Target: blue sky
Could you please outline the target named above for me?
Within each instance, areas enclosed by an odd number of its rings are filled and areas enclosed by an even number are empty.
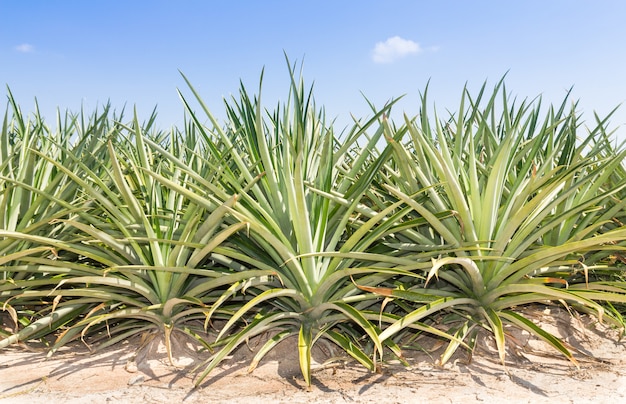
[[[573,85],[572,100],[580,100],[579,109],[587,120],[593,120],[593,110],[603,116],[626,99],[626,23],[626,1],[543,0],[539,1],[368,1],[204,1],[194,0],[24,1],[0,0],[0,82],[9,86],[24,112],[33,111],[35,96],[48,122],[54,122],[55,107],[78,111],[82,104],[88,112],[109,100],[116,108],[136,106],[141,117],[147,117],[156,105],[159,125],[165,128],[183,123],[183,107],[176,91],[177,87],[190,96],[179,70],[188,77],[218,117],[222,116],[222,99],[238,92],[240,79],[251,92],[257,90],[261,70],[265,68],[263,97],[268,108],[286,97],[290,81],[283,51],[294,62],[302,62],[305,81],[314,85],[315,99],[341,125],[348,123],[350,113],[362,118],[371,113],[362,93],[377,106],[405,94],[395,111],[417,115],[419,96],[430,79],[429,98],[441,114],[456,109],[465,83],[474,92],[486,81],[490,88],[505,74],[507,91],[521,99],[542,96],[544,103],[559,103]],[[611,118],[611,128],[618,128],[618,138],[626,141],[626,104]],[[2,96],[6,101],[6,89],[3,85]]]

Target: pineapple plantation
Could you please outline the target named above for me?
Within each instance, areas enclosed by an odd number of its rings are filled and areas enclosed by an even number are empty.
[[[185,127],[163,131],[155,127],[156,114],[143,121],[136,113],[130,118],[107,107],[93,113],[58,115],[53,125],[38,114],[25,116],[10,94],[0,133],[0,307],[6,320],[0,336],[0,349],[22,343],[44,345],[51,354],[79,340],[95,351],[154,335],[162,339],[172,362],[172,349],[186,339],[204,347],[203,358],[192,370],[196,387],[251,339],[264,337],[248,364],[251,371],[284,340],[294,340],[302,381],[310,387],[313,347],[329,347],[372,372],[384,372],[387,363],[398,361],[409,367],[405,351],[419,348],[418,340],[426,335],[444,346],[434,361],[443,366],[459,351],[472,353],[483,339],[491,340],[503,366],[509,349],[519,344],[511,330],[521,330],[542,341],[577,367],[580,352],[529,316],[527,308],[539,306],[594,316],[610,329],[623,332],[626,291],[623,265],[626,255],[626,173],[623,163],[626,151],[614,145],[606,116],[582,121],[574,102],[546,106],[509,97],[504,81],[475,95],[463,90],[458,111],[443,117],[430,111],[425,91],[419,112],[396,123],[389,118],[394,102],[338,133],[301,78],[290,67],[287,101],[273,107],[262,104],[262,85],[255,95],[242,86],[238,96],[225,101],[226,121],[217,120],[191,85],[180,94],[187,111]]]

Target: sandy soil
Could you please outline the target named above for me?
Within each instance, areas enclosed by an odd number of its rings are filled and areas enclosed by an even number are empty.
[[[16,347],[5,350],[0,354],[0,403],[202,403],[378,403],[471,403],[475,402],[554,403],[626,403],[626,344],[616,341],[617,333],[585,316],[573,318],[564,309],[542,309],[530,314],[547,329],[559,335],[577,350],[578,368],[552,351],[548,346],[522,332],[511,330],[510,337],[518,342],[521,347],[509,349],[506,367],[497,360],[491,338],[486,337],[470,364],[462,351],[443,367],[435,365],[436,356],[420,351],[407,351],[410,369],[394,362],[386,363],[381,373],[372,373],[347,358],[336,358],[339,352],[328,345],[317,344],[313,354],[315,361],[312,391],[305,390],[299,371],[295,340],[284,340],[251,375],[247,371],[247,365],[253,355],[254,346],[243,347],[220,368],[210,375],[198,389],[193,388],[193,375],[186,370],[197,355],[188,346],[175,349],[177,365],[183,369],[169,365],[162,342],[155,339],[145,351],[148,356],[134,355],[135,342],[129,342],[97,354],[88,354],[82,345],[73,346],[47,359],[44,353]]]

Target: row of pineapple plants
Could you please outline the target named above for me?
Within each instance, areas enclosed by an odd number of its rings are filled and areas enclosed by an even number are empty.
[[[185,125],[167,132],[155,129],[156,114],[144,121],[113,112],[106,106],[95,114],[59,115],[53,128],[38,113],[26,118],[10,93],[0,139],[0,306],[14,329],[2,331],[0,348],[24,341],[46,340],[51,353],[79,338],[97,350],[144,333],[160,333],[169,347],[172,339],[187,334],[214,352],[197,370],[197,384],[250,337],[269,334],[250,365],[252,370],[281,340],[296,338],[303,381],[311,385],[311,349],[318,340],[327,339],[370,370],[376,371],[387,354],[402,359],[402,344],[418,332],[448,341],[439,362],[445,363],[458,348],[473,350],[480,332],[491,333],[504,363],[509,326],[525,329],[576,363],[569,346],[522,315],[518,308],[535,303],[566,305],[623,329],[619,305],[626,303],[626,283],[622,281],[622,251],[626,245],[624,151],[612,145],[607,118],[582,122],[574,102],[544,108],[539,100],[519,102],[508,95],[502,81],[489,93],[484,86],[475,97],[464,89],[458,111],[443,119],[430,111],[425,93],[417,116],[395,123],[388,119],[393,102],[338,134],[292,67],[287,100],[270,110],[262,106],[261,89],[253,96],[242,86],[237,97],[225,101],[225,123],[217,120],[188,81],[191,98],[179,93],[187,112]],[[206,330],[217,326],[215,338],[208,340]]]

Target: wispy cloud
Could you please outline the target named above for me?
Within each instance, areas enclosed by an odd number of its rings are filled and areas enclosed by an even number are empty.
[[[26,43],[25,43],[15,46],[15,50],[21,53],[30,53],[34,52],[35,49],[33,45]]]
[[[383,42],[377,42],[374,49],[372,52],[372,58],[375,63],[391,63],[410,54],[420,53],[422,49],[418,43],[411,40],[404,39],[398,36],[394,36]]]

